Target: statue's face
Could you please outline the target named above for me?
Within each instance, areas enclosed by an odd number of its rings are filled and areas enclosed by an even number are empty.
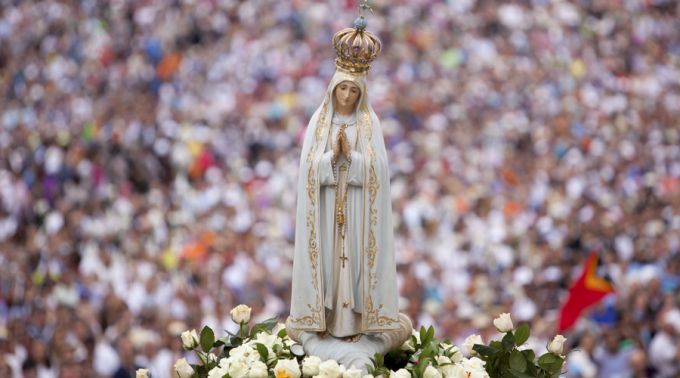
[[[344,81],[336,86],[335,91],[336,103],[338,107],[353,110],[360,95],[360,89],[357,85],[350,81]]]

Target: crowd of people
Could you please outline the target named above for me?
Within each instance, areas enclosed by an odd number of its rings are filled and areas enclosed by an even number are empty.
[[[254,321],[287,316],[291,282],[297,174],[303,131],[335,68],[330,40],[334,32],[349,25],[356,15],[356,1],[321,2],[306,0],[0,1],[0,377],[131,377],[137,367],[149,367],[154,377],[172,377],[172,363],[183,354],[178,333],[207,324],[218,330],[235,330],[228,311],[240,302],[253,307]],[[368,27],[383,40],[383,52],[369,72],[369,97],[380,119],[389,156],[401,309],[419,325],[434,325],[438,336],[460,344],[471,332],[496,338],[491,320],[501,312],[511,312],[514,322],[531,324],[530,345],[540,350],[556,332],[559,309],[588,255],[595,250],[601,261],[599,274],[611,281],[617,291],[592,308],[568,333],[567,377],[677,377],[680,373],[680,31],[680,3],[672,0],[542,0],[497,2],[489,0],[375,0]]]

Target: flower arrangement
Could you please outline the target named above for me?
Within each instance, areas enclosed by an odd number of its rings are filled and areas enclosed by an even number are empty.
[[[464,343],[467,347],[471,347],[471,353],[477,353],[485,363],[485,369],[490,377],[507,378],[530,378],[534,377],[547,378],[556,378],[560,376],[564,364],[563,347],[566,338],[558,334],[547,346],[548,352],[537,358],[534,351],[530,349],[520,349],[526,342],[531,334],[528,324],[521,325],[515,329],[509,313],[503,313],[492,322],[498,331],[505,334],[501,340],[491,341],[488,346],[483,344],[480,337],[474,335],[468,338]]]
[[[301,345],[297,344],[288,336],[285,328],[273,318],[249,327],[251,310],[248,306],[239,305],[231,311],[231,317],[240,327],[236,334],[229,333],[224,338],[216,339],[213,330],[206,326],[199,333],[195,330],[188,330],[181,334],[183,349],[196,353],[201,364],[190,364],[185,358],[181,358],[174,364],[177,378],[366,378],[379,376],[393,378],[494,378],[559,377],[564,363],[563,348],[565,338],[559,334],[548,344],[548,352],[537,358],[533,350],[520,348],[529,338],[529,327],[525,324],[515,328],[509,314],[502,314],[494,320],[494,325],[504,336],[485,345],[480,336],[472,335],[466,339],[463,346],[469,354],[467,358],[462,351],[447,340],[441,342],[435,339],[433,326],[415,331],[399,350],[391,352],[384,356],[377,354],[371,359],[374,366],[366,366],[368,374],[364,375],[360,369],[346,367],[333,360],[322,361],[318,356],[305,356]],[[150,378],[148,369],[138,369],[136,378]]]

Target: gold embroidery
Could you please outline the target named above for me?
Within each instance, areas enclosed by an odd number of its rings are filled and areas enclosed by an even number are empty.
[[[366,230],[365,222],[366,218],[363,212],[366,208],[366,193],[367,187],[365,184],[367,181],[366,177],[368,171],[367,166],[369,159],[364,159],[363,179],[362,183],[364,183],[362,194],[362,216],[361,239],[362,246],[361,257],[362,263],[361,261],[362,271],[366,265],[365,260],[366,256],[364,243],[365,239],[365,228]],[[368,317],[366,316],[367,294],[366,286],[367,280],[363,280],[362,294],[364,305],[362,313],[362,329],[368,329]],[[369,129],[371,125],[364,120],[366,119],[362,117],[360,125],[364,135],[370,134]],[[362,146],[364,146],[363,151],[367,150],[365,142],[369,138],[362,138]]]
[[[306,223],[309,230],[309,234],[307,246],[311,266],[312,282],[316,295],[315,301],[315,305],[306,304],[310,311],[311,315],[295,318],[289,318],[292,323],[300,323],[309,327],[313,330],[323,328],[324,319],[322,318],[323,308],[321,294],[321,290],[318,284],[318,275],[319,253],[315,226],[316,204],[316,194],[317,184],[313,161],[322,135],[325,127],[326,114],[327,110],[327,100],[323,106],[316,127],[314,144],[310,149],[306,158],[306,162],[308,167],[307,176],[307,183],[306,187],[310,206],[306,218]]]
[[[356,77],[356,75],[352,75],[352,74],[346,71],[341,71],[340,75],[339,73],[338,75],[338,79],[335,81],[337,82],[336,86],[344,81],[349,81],[354,83],[358,85],[357,86],[361,87],[361,86]]]
[[[371,330],[375,330],[375,326],[382,327],[389,327],[394,323],[398,322],[398,319],[380,315],[380,312],[385,305],[381,304],[376,308],[372,294],[375,290],[377,283],[377,276],[375,268],[375,260],[378,252],[378,248],[375,235],[375,227],[378,222],[378,211],[374,207],[377,195],[380,185],[376,171],[376,159],[374,150],[370,143],[372,136],[372,126],[370,122],[370,115],[366,109],[363,114],[363,119],[366,126],[367,136],[369,143],[367,146],[368,158],[370,163],[368,183],[369,205],[369,228],[367,249],[368,267],[368,294],[364,301],[365,311],[366,317],[365,321]]]

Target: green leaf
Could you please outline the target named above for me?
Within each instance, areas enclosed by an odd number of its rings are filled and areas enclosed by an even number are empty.
[[[414,372],[416,375],[416,377],[423,377],[424,373],[425,370],[429,363],[429,358],[419,360],[418,365],[414,368]]]
[[[208,326],[204,326],[200,334],[200,341],[201,347],[205,353],[209,352],[212,348],[215,342],[215,338],[213,330],[209,327]]]
[[[368,375],[376,376],[375,375],[375,370],[373,366],[373,363],[369,363],[365,365],[366,370]],[[372,358],[371,361],[373,361]]]
[[[420,334],[420,341],[421,345],[424,345],[425,342],[427,337],[427,331],[424,326],[421,326],[419,334]]]
[[[263,324],[266,328],[267,330],[271,332],[278,323],[279,318],[277,317],[273,317],[265,320],[261,323],[259,324]]]
[[[433,351],[431,347],[431,344],[426,344],[428,345],[423,345],[423,348],[420,353],[419,358],[421,360],[425,358],[433,357],[434,352]]]
[[[517,350],[513,350],[510,355],[509,360],[509,364],[510,368],[516,370],[520,372],[524,372],[526,371],[527,363],[525,356],[518,351]]]
[[[540,356],[538,360],[538,364],[542,366],[545,364],[549,364],[558,361],[559,357],[556,355],[552,353],[546,353],[541,356]]]
[[[535,357],[535,353],[534,351],[530,349],[525,349],[527,350],[522,350],[521,352],[524,356],[527,361],[532,362],[534,361]]]
[[[281,353],[283,349],[283,347],[282,346],[278,344],[274,344],[272,348],[273,351],[277,354]]]
[[[384,365],[384,356],[380,353],[375,353],[373,358],[374,360],[374,366],[377,368],[383,367]]]
[[[511,331],[508,331],[502,340],[503,349],[506,351],[510,351],[514,348],[515,344],[515,338]]]
[[[243,338],[247,338],[248,335],[250,335],[250,329],[247,323],[240,323],[239,328],[239,335],[243,337]]]
[[[429,344],[431,349],[435,355],[440,355],[440,345],[438,341],[436,340],[430,340]]]
[[[284,328],[282,329],[278,332],[277,336],[282,339],[286,337],[287,335],[287,330]]]
[[[257,350],[259,354],[262,358],[265,363],[268,361],[269,353],[268,349],[267,348],[264,344],[260,343],[256,343],[255,345]]]
[[[515,331],[515,345],[519,346],[525,343],[528,339],[530,335],[530,330],[528,324],[521,324]]]
[[[430,326],[427,331],[427,343],[431,342],[434,338],[435,331],[433,326]]]
[[[265,325],[261,324],[256,324],[251,328],[249,336],[251,337],[249,338],[255,338],[257,334],[265,331],[266,329]]]
[[[540,376],[539,375],[538,371],[539,373],[540,368],[532,362],[530,363],[528,363],[526,373],[527,374],[534,377]]]
[[[207,367],[208,366],[200,365],[193,365],[194,364],[191,365],[195,372],[198,376],[207,376],[207,375],[209,371]]]
[[[492,347],[481,344],[475,344],[472,349],[478,353],[482,356],[489,357],[495,355],[500,352],[500,350]]]
[[[525,373],[510,368],[509,371],[512,375],[513,377],[518,378],[534,378],[534,377]]]
[[[557,355],[552,353],[547,353],[538,358],[538,365],[543,369],[551,373],[552,374],[559,373],[563,367],[564,359]]]
[[[231,346],[233,347],[237,347],[243,344],[243,339],[239,337],[232,337],[230,340]]]
[[[559,375],[562,369],[562,363],[556,363],[549,364],[545,366],[545,370],[547,370],[552,375],[557,374],[555,375]]]
[[[564,363],[564,359],[556,354],[550,353],[546,353],[539,358],[538,363],[540,367],[549,372],[553,374],[561,372]]]

